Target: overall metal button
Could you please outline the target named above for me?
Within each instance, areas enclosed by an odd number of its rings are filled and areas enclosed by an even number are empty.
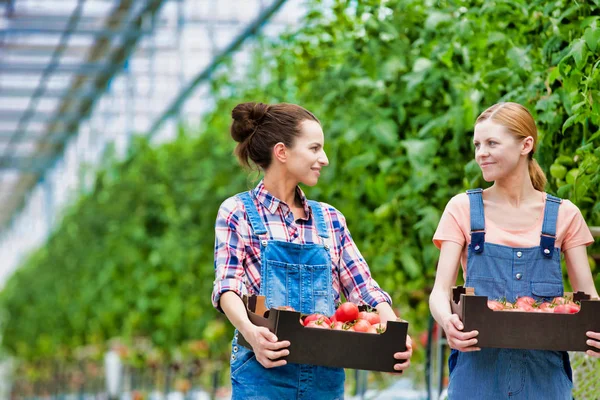
[[[475,250],[479,250],[480,248],[479,244],[478,246],[477,244],[474,248]]]
[[[548,249],[544,249],[544,253],[547,254],[551,253],[550,252],[550,250]]]
[[[234,346],[233,349],[234,352],[237,352],[238,351],[238,347],[236,346]]]
[[[268,243],[267,240],[262,240],[261,242],[262,246],[267,246]]]
[[[234,360],[236,359],[236,355],[234,354],[232,354],[231,359]]]
[[[518,251],[516,254],[518,258],[521,258],[522,256],[522,252]]]
[[[520,280],[522,278],[522,274],[521,273],[517,273],[515,277],[516,277],[517,280]]]
[[[325,244],[324,246],[325,250],[329,250],[329,245]]]

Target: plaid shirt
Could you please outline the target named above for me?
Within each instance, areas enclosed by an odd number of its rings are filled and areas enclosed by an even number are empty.
[[[261,279],[261,256],[259,239],[252,233],[244,205],[241,200],[234,196],[224,201],[218,212],[215,229],[216,238],[215,247],[215,277],[212,298],[213,306],[222,312],[219,306],[220,295],[227,291],[233,291],[241,297],[244,294],[255,295],[259,294]],[[384,302],[391,304],[391,298],[382,290],[371,276],[368,266],[350,235],[344,216],[333,207],[322,202],[323,212],[330,236],[328,240],[332,262],[332,280],[336,304],[340,298],[340,286],[343,290],[346,298],[355,303],[364,303],[374,307],[378,304]],[[311,209],[302,190],[298,186],[297,191],[300,198],[307,218],[294,221],[294,217],[289,206],[269,193],[261,181],[252,191],[253,199],[271,240],[283,241],[300,244],[321,243]]]

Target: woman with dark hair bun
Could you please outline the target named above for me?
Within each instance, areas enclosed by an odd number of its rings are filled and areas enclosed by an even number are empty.
[[[267,307],[289,306],[305,314],[318,312],[328,316],[333,314],[341,292],[350,302],[367,304],[379,312],[382,323],[398,319],[392,309],[390,296],[382,290],[371,276],[369,268],[352,239],[343,215],[331,205],[307,199],[298,184],[313,186],[317,184],[322,168],[329,164],[323,147],[324,135],[319,121],[312,113],[297,105],[284,103],[271,105],[253,102],[240,104],[232,110],[231,135],[238,143],[235,153],[242,165],[259,169],[265,176],[254,189],[231,197],[222,203],[216,220],[215,279],[212,300],[214,307],[225,314],[236,329],[232,345],[231,372],[233,399],[344,399],[344,369],[289,363],[279,359],[289,354],[290,341],[281,341],[266,328],[253,325],[249,320],[241,298],[242,294],[266,296]],[[393,358],[407,361],[394,365],[399,372],[409,367],[412,349],[409,337],[406,352],[394,353]],[[237,344],[239,331],[251,345],[253,352]]]

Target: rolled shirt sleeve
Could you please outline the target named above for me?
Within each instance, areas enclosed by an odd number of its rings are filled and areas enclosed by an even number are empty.
[[[235,205],[235,199],[231,198],[223,203],[219,209],[215,226],[215,241],[214,258],[215,278],[212,295],[212,304],[218,311],[223,312],[219,303],[222,294],[228,291],[232,291],[242,297],[247,291],[245,283],[245,271],[242,264],[244,259],[245,253],[244,243],[241,236],[238,231],[241,211]]]

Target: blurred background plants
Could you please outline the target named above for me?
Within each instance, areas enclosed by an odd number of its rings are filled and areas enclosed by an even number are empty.
[[[251,101],[299,103],[315,113],[323,124],[330,163],[316,188],[305,188],[310,197],[332,204],[345,214],[351,231],[379,284],[393,296],[395,306],[411,324],[410,333],[415,337],[428,326],[427,295],[433,283],[438,252],[430,241],[448,199],[467,188],[485,186],[473,157],[471,137],[474,120],[482,110],[501,100],[523,103],[538,121],[540,140],[536,156],[549,179],[547,191],[577,203],[589,225],[600,225],[600,2],[540,1],[336,1],[330,2],[312,1],[311,10],[299,31],[285,33],[275,42],[260,42],[248,70],[242,73],[230,63],[214,76],[211,89],[217,100],[214,110],[203,117],[201,127],[181,127],[178,139],[155,147],[140,137],[122,162],[108,154],[92,190],[81,195],[44,246],[30,256],[9,281],[0,295],[2,348],[21,363],[21,368],[39,376],[44,370],[31,367],[53,362],[72,364],[95,360],[115,337],[122,338],[125,361],[132,367],[181,364],[192,365],[212,362],[227,366],[232,327],[212,306],[214,223],[218,206],[227,197],[254,186],[258,175],[243,172],[232,155],[234,144],[228,134],[231,109],[239,102]],[[81,349],[91,345],[98,349],[83,357]],[[589,254],[599,254],[596,244]]]

